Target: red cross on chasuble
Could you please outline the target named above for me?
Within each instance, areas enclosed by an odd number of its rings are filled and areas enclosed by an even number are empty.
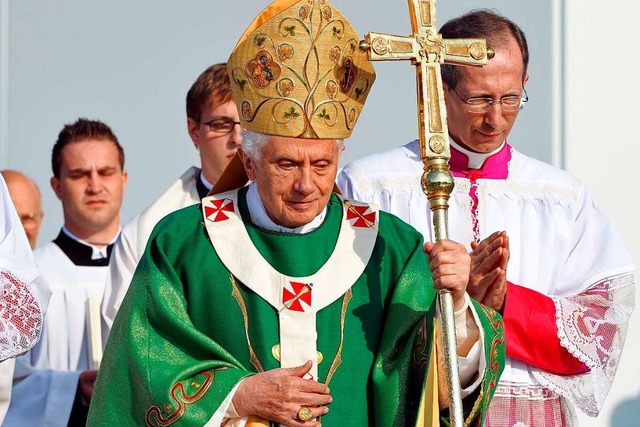
[[[312,292],[313,283],[308,284],[296,282],[290,282],[293,292],[283,287],[283,293],[282,297],[283,309],[288,309],[294,311],[304,312],[306,310],[301,303],[301,301],[311,308]]]
[[[366,205],[361,206],[357,206],[349,203],[347,211],[347,220],[349,220],[354,227],[363,228],[370,228],[374,226],[376,222],[376,212],[371,210],[370,206]]]
[[[235,213],[234,204],[231,199],[224,198],[226,199],[210,200],[210,206],[204,206],[205,213],[205,217],[209,220],[213,222],[218,222],[228,220],[229,216],[224,212]]]

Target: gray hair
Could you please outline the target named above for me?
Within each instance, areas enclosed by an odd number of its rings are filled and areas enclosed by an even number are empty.
[[[248,130],[245,130],[243,134],[242,144],[241,146],[243,151],[251,160],[256,161],[260,160],[262,151],[267,142],[270,135],[265,134]],[[341,154],[344,143],[342,139],[335,139],[336,143],[338,147],[339,155]]]

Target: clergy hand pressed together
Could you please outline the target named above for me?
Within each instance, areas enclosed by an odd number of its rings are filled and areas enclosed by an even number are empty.
[[[469,295],[477,301],[501,313],[503,309],[505,301],[507,286],[507,269],[509,258],[509,238],[506,232],[502,231],[498,231],[493,233],[488,237],[479,242],[471,242],[471,271],[470,280],[467,289]]]
[[[342,197],[333,190],[344,139],[349,137],[376,75],[369,61],[353,44],[335,44],[336,32],[317,31],[328,18],[345,24],[339,38],[360,39],[333,4],[286,0],[267,8],[243,35],[226,65],[244,134],[236,168],[230,165],[202,203],[166,215],[154,229],[111,329],[90,409],[89,425],[268,425],[272,423],[294,426],[343,425],[438,425],[448,417],[442,395],[438,358],[437,288],[452,291],[458,328],[458,354],[465,420],[482,420],[504,362],[502,323],[497,313],[472,301],[466,293],[471,259],[463,245],[445,240],[424,245],[422,236],[409,225],[373,205]],[[294,37],[279,30],[294,16],[305,28],[305,37]],[[250,70],[266,58],[269,78],[255,79]]]

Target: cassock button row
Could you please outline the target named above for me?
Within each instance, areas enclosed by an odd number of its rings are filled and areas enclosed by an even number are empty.
[[[280,343],[276,344],[272,347],[272,354],[275,359],[279,362],[280,362]],[[321,364],[323,360],[323,354],[319,351],[317,351],[317,364]]]

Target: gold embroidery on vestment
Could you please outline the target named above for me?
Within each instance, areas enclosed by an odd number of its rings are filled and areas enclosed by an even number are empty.
[[[250,361],[255,368],[259,372],[263,372],[264,370],[252,346],[251,341],[249,334],[249,326],[248,311],[246,307],[246,304],[241,293],[233,275],[230,273],[230,281],[232,285],[232,295],[237,301],[239,306],[242,313],[245,331],[245,334],[250,355]]]
[[[337,352],[331,365],[326,378],[325,385],[329,386],[328,385],[332,378],[332,377],[342,361],[341,353],[343,349],[344,343],[344,331],[345,321],[348,307],[353,295],[350,287],[344,295],[342,304],[340,326],[341,324],[340,337],[340,343]]]

